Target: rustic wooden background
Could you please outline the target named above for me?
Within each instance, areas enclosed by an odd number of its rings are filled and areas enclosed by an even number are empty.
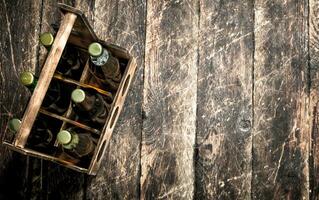
[[[127,48],[137,58],[138,68],[136,76],[100,170],[96,177],[89,177],[45,161],[20,155],[0,146],[0,199],[66,199],[70,200],[87,199],[285,199],[319,199],[319,25],[319,1],[313,0],[168,0],[67,0],[63,2],[83,10],[99,37]],[[56,7],[57,0],[1,0],[0,13],[0,117],[1,133],[5,132],[8,119],[13,116],[21,116],[28,98],[28,91],[18,83],[18,74],[24,70],[40,71],[44,52],[38,41],[39,33],[50,30],[50,24],[59,22],[59,12]]]

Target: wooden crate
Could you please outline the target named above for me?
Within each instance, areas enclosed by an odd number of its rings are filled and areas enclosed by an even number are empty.
[[[116,45],[103,41],[99,40],[85,17],[81,11],[64,4],[58,4],[63,14],[63,19],[60,26],[53,44],[40,74],[37,85],[31,97],[22,119],[22,123],[19,131],[15,136],[13,141],[4,140],[3,144],[8,146],[12,150],[28,155],[52,161],[74,170],[92,175],[96,174],[102,160],[102,156],[110,141],[115,124],[122,109],[126,95],[136,69],[136,64],[134,58],[130,55],[128,51]],[[125,61],[126,64],[123,69],[123,75],[119,87],[116,92],[112,102],[110,111],[105,124],[103,128],[99,130],[73,120],[72,117],[72,108],[71,103],[66,113],[61,116],[48,111],[42,108],[41,105],[52,79],[77,87],[93,89],[96,92],[106,96],[110,94],[106,88],[96,88],[89,83],[89,79],[92,74],[90,71],[90,62],[87,48],[91,42],[98,42],[111,52],[113,56]],[[55,153],[49,154],[45,153],[26,147],[27,140],[36,119],[38,115],[46,116],[60,122],[59,129],[60,131],[70,124],[81,128],[93,134],[99,133],[96,148],[88,167],[79,166],[70,162],[65,154],[59,154]],[[58,64],[63,51],[67,43],[75,46],[83,53],[81,57],[85,60],[81,77],[77,80],[65,78],[55,73]],[[57,141],[52,148],[59,150]]]

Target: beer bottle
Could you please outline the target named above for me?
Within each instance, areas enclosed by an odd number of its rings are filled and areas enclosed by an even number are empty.
[[[82,64],[80,59],[79,58],[79,53],[76,48],[69,44],[65,46],[65,47],[58,65],[57,67],[57,71],[64,75],[64,76],[72,78],[80,78],[81,74],[81,69],[80,71],[81,64]],[[40,43],[49,51],[54,41],[54,36],[50,32],[46,32],[40,35]]]
[[[49,32],[44,32],[46,33],[42,33],[40,36],[40,43],[49,51],[54,41],[54,36]]]
[[[91,121],[95,124],[102,126],[105,124],[106,120],[110,108],[110,104],[106,103],[102,96],[99,94],[91,94],[81,89],[76,89],[72,91],[71,98],[73,102],[74,102],[73,107],[76,114],[85,121]]]
[[[19,119],[15,118],[14,118],[10,120],[8,124],[8,126],[9,130],[10,130],[15,133],[19,131],[21,125],[21,121]]]
[[[120,69],[119,60],[116,58],[112,56],[111,52],[106,49],[102,47],[102,45],[96,42],[95,42],[89,45],[88,51],[90,55],[91,61],[96,67],[97,71],[101,70],[103,74],[105,79],[108,79],[114,81],[115,83],[119,83],[121,79],[121,73]]]
[[[37,82],[37,78],[35,78],[33,74],[30,72],[22,72],[20,75],[20,81],[24,86],[28,88],[31,93],[33,92],[36,86]]]
[[[41,106],[49,110],[52,110],[60,114],[65,112],[68,108],[70,99],[67,97],[70,95],[64,95],[62,94],[61,85],[60,83],[54,80],[53,79],[48,89],[45,97]],[[29,89],[31,93],[33,92],[36,86],[38,79],[30,72],[24,72],[20,74],[20,82]]]
[[[51,143],[53,142],[53,135],[51,131],[49,129],[46,122],[43,120],[37,119],[34,124],[30,134],[27,141],[27,146],[36,147],[46,147]],[[19,131],[21,124],[21,120],[17,119],[18,118],[14,118],[9,121],[9,126],[8,126],[11,131],[15,133]]]
[[[57,136],[57,139],[59,143],[62,147],[65,153],[66,153],[75,158],[81,158],[87,156],[92,155],[96,146],[92,138],[89,133],[79,133],[75,132],[73,128],[68,128],[70,129],[60,131]]]

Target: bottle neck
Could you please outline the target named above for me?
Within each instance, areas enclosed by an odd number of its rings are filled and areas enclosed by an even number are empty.
[[[33,82],[31,84],[25,85],[24,86],[29,89],[30,92],[32,93],[34,90],[37,84],[38,80],[38,78],[34,76],[33,77]]]
[[[105,49],[103,49],[103,51],[101,55],[99,56],[90,56],[91,60],[94,65],[102,67],[103,66],[108,62],[110,56],[109,52]]]
[[[121,78],[121,74],[120,67],[118,59],[112,56],[110,52],[109,52],[105,49],[103,49],[103,53],[98,57],[95,57],[91,56],[91,59],[92,63],[98,67],[100,67],[103,73],[105,78],[110,78],[115,81],[118,82],[119,82]]]
[[[52,45],[47,45],[49,46],[43,45],[47,51],[48,53],[51,49]]]
[[[96,99],[94,95],[90,95],[87,93],[86,92],[84,100],[82,102],[78,103],[75,104],[82,110],[85,111],[89,111],[93,109],[95,103],[95,99]]]
[[[76,148],[79,143],[79,138],[78,134],[72,131],[70,131],[71,133],[71,140],[68,144],[64,144],[63,147],[63,148],[71,150]]]

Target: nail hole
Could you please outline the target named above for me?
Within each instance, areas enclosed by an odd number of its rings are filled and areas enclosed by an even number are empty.
[[[130,75],[128,75],[125,81],[122,91],[122,95],[123,97],[128,87],[128,85],[130,81]]]
[[[117,116],[119,107],[116,107],[115,112],[114,110],[113,115],[111,119],[110,128],[112,128],[114,124],[115,120]]]
[[[104,140],[104,141],[101,148],[100,149],[100,150],[97,157],[97,162],[99,162],[101,158],[103,152],[104,152],[106,144],[106,140]]]

